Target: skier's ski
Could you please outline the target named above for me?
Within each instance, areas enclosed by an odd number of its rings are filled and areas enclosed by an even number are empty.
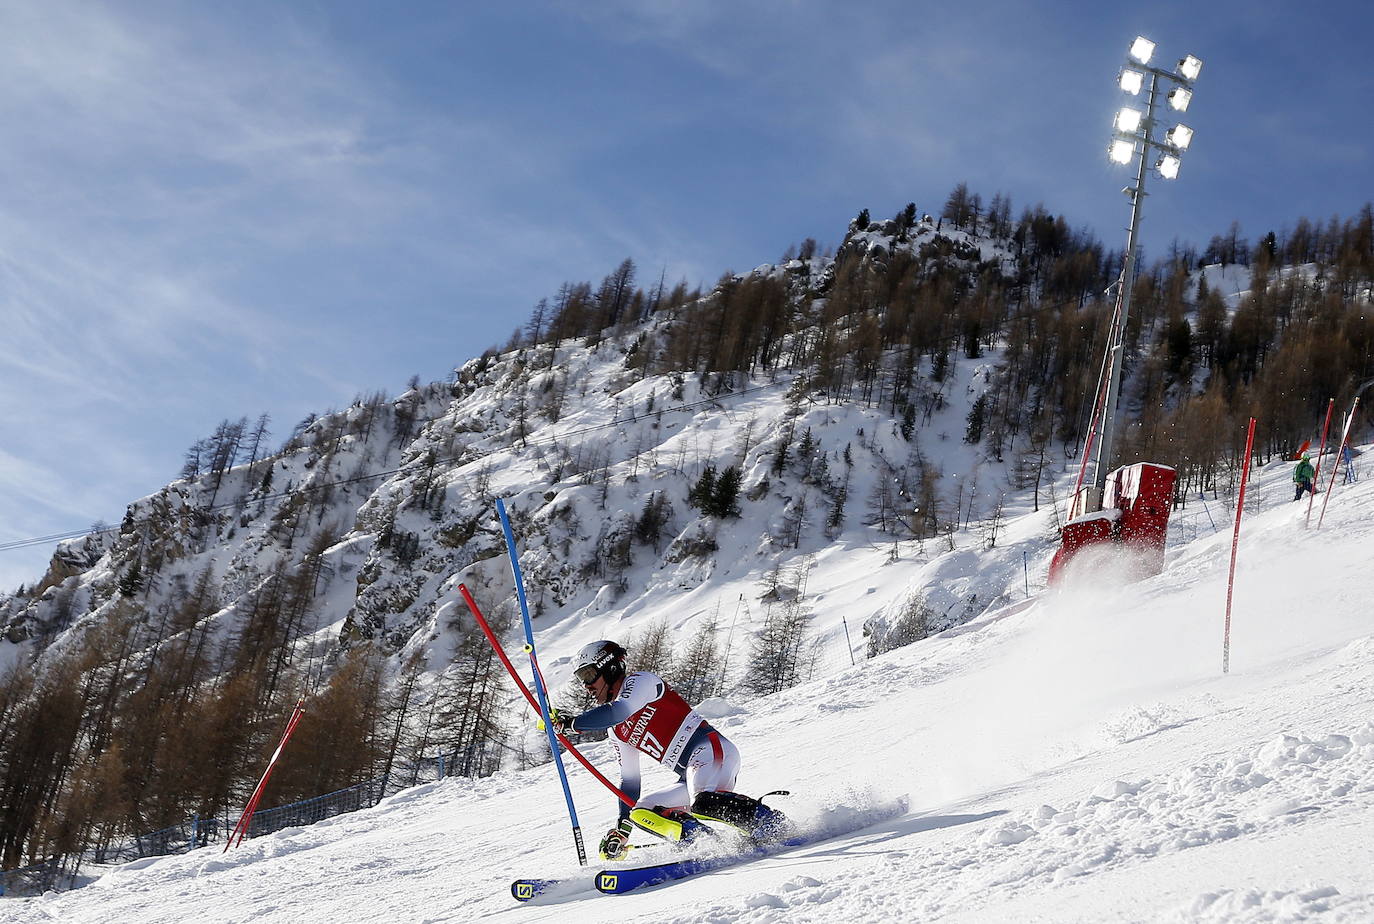
[[[758,859],[763,859],[788,850],[850,834],[906,812],[908,808],[908,800],[903,797],[888,805],[863,814],[857,822],[824,825],[810,833],[797,834],[779,842],[752,845],[740,852],[725,855],[691,858],[644,867],[600,871],[594,880],[595,889],[604,894],[622,894],[636,889],[678,880]]]
[[[683,878],[768,855],[786,848],[806,844],[807,839],[797,838],[765,848],[751,847],[744,851],[715,856],[690,858],[647,866],[633,866],[604,868],[596,873],[593,882],[598,891],[607,894],[619,894],[646,886]],[[525,902],[547,893],[556,886],[569,880],[547,879],[520,879],[512,882],[511,893],[517,901]]]
[[[568,880],[548,879],[517,879],[511,885],[512,896],[518,901],[525,902],[545,893],[558,884]],[[647,844],[629,845],[623,859],[635,858],[640,859],[644,857],[661,855],[661,851],[653,850],[659,847],[673,847],[677,846],[668,842],[656,842]],[[603,872],[614,872],[613,868]]]
[[[594,878],[594,887],[603,894],[622,894],[640,888],[677,880],[769,856],[790,848],[803,846],[812,842],[812,838],[796,837],[772,845],[751,847],[743,851],[718,856],[691,858],[649,866],[602,870]]]
[[[513,882],[511,886],[512,895],[517,901],[524,902],[532,899],[560,881],[559,880],[547,879],[518,879]]]

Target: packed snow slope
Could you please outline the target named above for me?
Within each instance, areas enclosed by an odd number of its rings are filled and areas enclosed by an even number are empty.
[[[251,841],[226,854],[212,848],[117,868],[83,889],[36,898],[0,900],[0,922],[203,922],[738,921],[1366,921],[1374,919],[1374,632],[1374,479],[1335,488],[1322,527],[1304,525],[1307,503],[1292,503],[1287,462],[1257,472],[1240,543],[1228,675],[1220,670],[1231,528],[1215,506],[1216,528],[1171,549],[1164,574],[1122,587],[1105,561],[1075,575],[1070,590],[1011,607],[777,695],[754,701],[705,705],[743,753],[742,791],[791,788],[788,811],[804,825],[817,824],[823,810],[909,795],[910,812],[858,832],[698,878],[620,897],[598,895],[578,866],[556,776],[551,765],[480,780],[453,779],[408,790],[366,811]],[[591,844],[614,815],[614,801],[589,775],[569,765],[576,801]],[[518,906],[507,891],[513,877],[581,877],[581,884],[552,901]],[[900,566],[878,568],[858,550],[825,573],[851,572],[851,588],[907,580]],[[1013,545],[982,554],[977,567],[1007,568]],[[601,743],[586,750],[603,767],[610,751]]]

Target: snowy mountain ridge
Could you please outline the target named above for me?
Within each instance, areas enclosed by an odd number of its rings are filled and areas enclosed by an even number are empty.
[[[379,637],[395,652],[444,634],[434,615],[462,579],[496,610],[514,603],[502,542],[489,512],[494,496],[505,497],[516,525],[536,614],[571,623],[614,606],[632,587],[698,587],[719,569],[777,570],[824,549],[847,528],[856,538],[871,533],[858,525],[876,518],[879,531],[866,541],[908,538],[918,481],[928,468],[944,479],[927,493],[955,523],[984,517],[1009,488],[998,466],[985,473],[977,451],[960,440],[972,398],[988,386],[996,357],[953,363],[946,380],[921,385],[926,412],[909,438],[898,435],[901,423],[877,408],[815,399],[798,375],[638,375],[626,369],[626,357],[673,319],[661,318],[590,348],[544,347],[468,361],[450,385],[421,386],[387,402],[375,396],[311,422],[280,455],[170,486],[131,505],[123,528],[62,544],[47,575],[29,597],[0,603],[10,642],[49,638],[66,630],[75,613],[97,622],[119,598],[115,587],[135,569],[152,576],[134,598],[151,611],[184,593],[208,569],[224,606],[213,615],[221,641],[232,636],[267,574],[314,558],[321,595],[303,632],[319,646]],[[706,516],[688,506],[689,490],[707,467],[740,472],[741,520]],[[793,277],[823,292],[832,263],[814,259],[758,268],[751,276]],[[925,225],[908,247],[939,241],[971,261],[996,257],[996,248],[959,232],[937,235]],[[882,259],[896,245],[876,227],[851,236],[842,251]],[[651,542],[633,535],[647,503],[659,499],[662,522]],[[806,455],[778,467],[776,455],[791,449]],[[890,478],[893,486],[874,501],[875,483]],[[743,545],[728,533],[754,536]],[[966,496],[958,479],[974,480]]]

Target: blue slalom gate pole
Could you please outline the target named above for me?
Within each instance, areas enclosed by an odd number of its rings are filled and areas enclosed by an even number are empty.
[[[574,839],[580,865],[586,865],[586,853],[581,830],[553,724],[550,718],[546,689],[538,663],[530,617],[513,533],[503,501],[497,497],[496,505],[508,550],[518,600],[521,612],[526,641],[525,648],[530,660],[536,694],[549,745],[562,787],[571,821]]]

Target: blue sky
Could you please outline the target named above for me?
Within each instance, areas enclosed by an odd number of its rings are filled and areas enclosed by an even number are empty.
[[[1251,240],[1300,218],[1348,217],[1373,196],[1374,77],[1365,45],[1374,14],[1361,3],[1323,3],[1319,13],[1265,0],[1195,4],[828,2],[594,0],[534,3],[239,2],[231,4],[44,0],[0,5],[0,332],[0,543],[120,520],[125,504],[176,477],[185,448],[224,419],[270,413],[277,441],[304,415],[345,406],[360,392],[401,390],[412,373],[431,381],[506,337],[564,280],[597,280],[630,256],[644,281],[703,283],[771,261],[808,236],[833,246],[860,207],[889,218],[910,201],[935,213],[958,181],[984,196],[1010,195],[1014,215],[1038,202],[1114,247],[1124,246],[1127,172],[1105,162],[1119,64],[1136,33],[1153,37],[1166,64],[1191,51],[1206,61],[1187,120],[1198,134],[1177,182],[1152,181],[1144,216],[1147,259],[1176,237],[1202,245],[1236,221]],[[0,552],[0,588],[37,579],[53,547]]]

